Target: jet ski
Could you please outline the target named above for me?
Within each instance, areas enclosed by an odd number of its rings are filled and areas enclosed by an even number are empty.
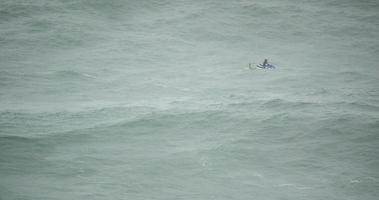
[[[268,63],[267,59],[265,59],[263,63],[264,64],[260,64],[256,66],[259,68],[264,69],[273,69],[277,68],[273,65]]]
[[[276,67],[274,65],[270,64],[262,65],[264,64],[260,64],[256,66],[257,68],[266,69],[275,69]]]

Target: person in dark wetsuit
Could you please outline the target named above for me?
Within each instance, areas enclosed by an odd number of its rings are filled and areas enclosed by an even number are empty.
[[[265,68],[268,64],[268,62],[266,58],[263,63],[263,65]]]

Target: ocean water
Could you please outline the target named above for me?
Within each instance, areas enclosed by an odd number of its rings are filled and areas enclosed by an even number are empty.
[[[139,200],[201,199],[314,200],[378,200],[379,193],[379,1],[373,0],[177,0],[0,0],[0,200],[128,199]],[[259,64],[266,58],[278,68],[271,70],[248,69],[248,64]]]

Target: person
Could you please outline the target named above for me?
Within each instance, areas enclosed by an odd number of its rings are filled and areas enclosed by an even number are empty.
[[[263,63],[263,66],[267,66],[268,64],[268,62],[266,58]]]

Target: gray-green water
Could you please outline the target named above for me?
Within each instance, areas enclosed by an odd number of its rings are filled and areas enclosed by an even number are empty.
[[[307,0],[234,1],[218,0],[108,0],[0,0],[0,200],[126,199],[141,200],[197,199],[320,200],[377,200],[379,195],[379,2],[375,0]],[[261,63],[265,57],[278,68],[274,70],[247,70],[248,63]]]

